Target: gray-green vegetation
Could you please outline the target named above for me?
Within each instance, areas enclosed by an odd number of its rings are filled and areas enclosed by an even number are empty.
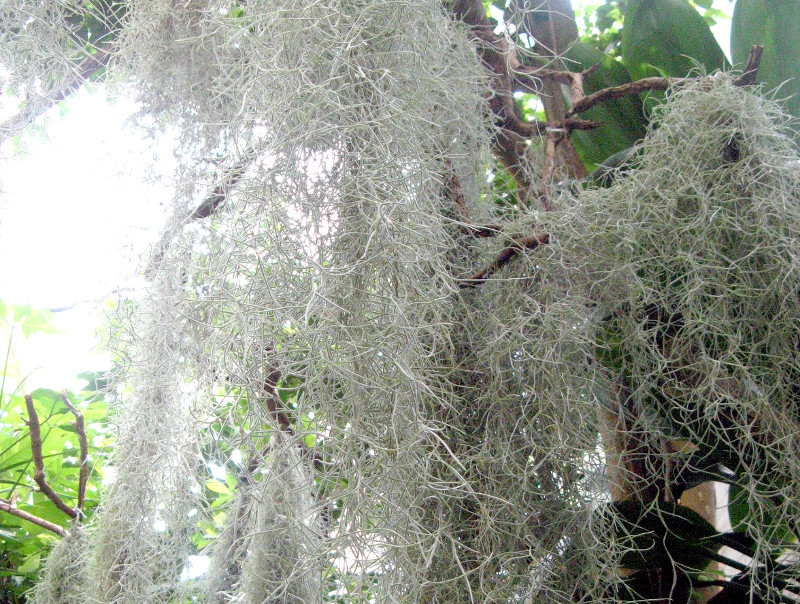
[[[608,0],[588,15],[582,38],[569,0],[497,3],[504,21],[489,20],[492,6],[471,0],[352,0],[227,2],[142,0],[128,3],[3,4],[0,61],[8,71],[7,89],[23,99],[21,114],[3,124],[8,136],[91,77],[141,102],[143,123],[177,129],[180,166],[172,215],[147,265],[148,295],[120,305],[112,330],[118,367],[112,478],[91,521],[72,528],[51,555],[31,598],[35,602],[421,602],[791,602],[798,597],[798,435],[800,214],[793,104],[770,99],[757,77],[796,77],[797,61],[775,61],[778,35],[760,36],[753,1],[737,0],[734,48],[762,42],[731,67],[709,32],[707,21],[719,17],[708,2]],[[211,568],[201,577],[188,576],[190,555],[208,555]],[[713,483],[727,485],[730,505],[716,513]],[[781,37],[781,57],[800,48]]]

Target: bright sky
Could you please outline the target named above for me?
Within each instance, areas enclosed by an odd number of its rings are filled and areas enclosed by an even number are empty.
[[[25,137],[25,150],[16,149],[9,140],[0,149],[0,300],[53,309],[69,308],[56,313],[53,321],[68,332],[57,336],[34,336],[28,343],[15,336],[14,348],[24,375],[40,366],[28,382],[28,389],[75,387],[75,373],[107,367],[109,361],[105,353],[96,358],[97,342],[94,334],[104,302],[135,271],[137,259],[157,237],[172,195],[165,185],[148,181],[147,171],[155,152],[155,142],[144,137],[141,132],[121,122],[136,109],[132,102],[109,102],[103,93],[82,91],[61,110],[52,110],[43,132]],[[169,157],[162,142],[159,156]],[[7,345],[3,336],[0,346]]]
[[[14,149],[9,141],[0,148],[0,299],[45,308],[72,308],[56,313],[55,322],[67,331],[63,335],[34,337],[28,343],[15,338],[15,352],[25,374],[36,368],[26,387],[74,388],[80,385],[73,378],[80,371],[107,368],[110,359],[100,352],[94,332],[99,323],[104,300],[135,272],[138,257],[157,240],[172,194],[164,183],[147,182],[147,170],[155,156],[160,158],[161,175],[169,175],[172,169],[168,142],[147,139],[141,132],[123,125],[124,118],[136,110],[131,101],[109,102],[101,90],[91,95],[85,90],[64,105],[68,108],[51,112],[43,134],[26,137],[24,153]],[[720,22],[713,30],[723,49],[729,55],[729,21]],[[714,6],[730,14],[733,4],[727,0],[715,0]],[[574,6],[602,4],[600,0],[573,1]],[[5,347],[6,339],[0,330],[0,346]]]

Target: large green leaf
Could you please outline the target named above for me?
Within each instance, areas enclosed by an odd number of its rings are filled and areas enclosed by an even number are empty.
[[[639,97],[625,97],[597,105],[582,113],[579,117],[598,122],[602,126],[592,131],[574,131],[572,139],[573,143],[585,164],[592,166],[598,164],[614,154],[631,146],[646,133],[646,121]],[[596,67],[583,78],[584,93],[588,95],[604,88],[619,86],[631,81],[630,75],[626,68],[609,55],[605,55],[589,44],[577,42],[570,48],[565,57],[571,70],[581,71]]]
[[[40,414],[43,410],[46,414],[45,417],[47,417],[52,414],[63,414],[68,412],[68,408],[64,403],[60,393],[54,390],[45,388],[39,388],[30,393],[36,404],[37,410]],[[40,417],[40,420],[45,419]]]
[[[622,59],[635,79],[661,74],[676,77],[684,77],[692,70],[696,62],[705,68],[708,72],[729,67],[728,62],[704,19],[687,0],[630,0],[627,5],[622,35]]]
[[[771,90],[781,86],[778,96],[783,99],[787,110],[796,118],[800,118],[800,2],[796,0],[738,0],[734,10],[731,29],[731,51],[734,62],[738,67],[743,67],[752,45],[759,44],[765,46],[757,74],[758,80]]]

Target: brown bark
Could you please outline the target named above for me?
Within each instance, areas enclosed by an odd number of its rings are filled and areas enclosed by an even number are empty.
[[[40,491],[64,513],[71,518],[77,518],[78,512],[74,509],[69,507],[52,488],[47,482],[43,461],[41,431],[38,416],[34,406],[32,395],[25,395],[25,400],[29,419],[28,423],[29,427],[31,443],[32,456],[34,464],[34,480],[39,487]]]

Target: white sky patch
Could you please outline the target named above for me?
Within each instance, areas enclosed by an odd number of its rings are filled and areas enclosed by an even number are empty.
[[[208,464],[208,468],[213,478],[219,481],[224,483],[226,481],[227,475],[226,469],[218,464],[211,462]]]
[[[30,303],[38,307],[68,306],[80,301],[101,299],[119,285],[121,276],[132,273],[132,251],[141,249],[154,239],[153,228],[163,222],[164,208],[171,200],[170,190],[162,184],[147,182],[147,171],[155,156],[166,156],[157,149],[158,142],[144,139],[139,131],[123,126],[124,119],[135,111],[135,104],[124,99],[111,103],[101,91],[92,94],[84,90],[68,102],[66,114],[57,120],[58,109],[52,111],[43,136],[25,136],[23,151],[16,151],[9,140],[0,150],[0,263],[1,296],[8,301]],[[160,141],[161,150],[167,141]]]
[[[135,103],[124,98],[110,103],[102,89],[92,93],[86,90],[48,113],[43,129],[24,137],[21,150],[8,140],[0,148],[0,298],[8,303],[29,304],[37,308],[66,309],[55,315],[54,322],[65,331],[59,335],[37,335],[24,342],[20,335],[14,338],[14,351],[19,362],[19,379],[28,377],[24,389],[80,387],[74,376],[77,372],[108,368],[111,362],[107,354],[98,354],[98,343],[94,334],[100,323],[98,305],[126,283],[136,271],[141,254],[157,239],[173,194],[167,185],[153,181],[147,176],[155,158],[171,158],[171,142],[166,135],[159,142],[144,137],[141,131],[123,124],[136,109]],[[174,165],[169,162],[160,173],[171,174]]]
[[[210,561],[209,557],[200,555],[188,557],[188,563],[181,575],[181,580],[195,579],[206,573],[209,567]]]

